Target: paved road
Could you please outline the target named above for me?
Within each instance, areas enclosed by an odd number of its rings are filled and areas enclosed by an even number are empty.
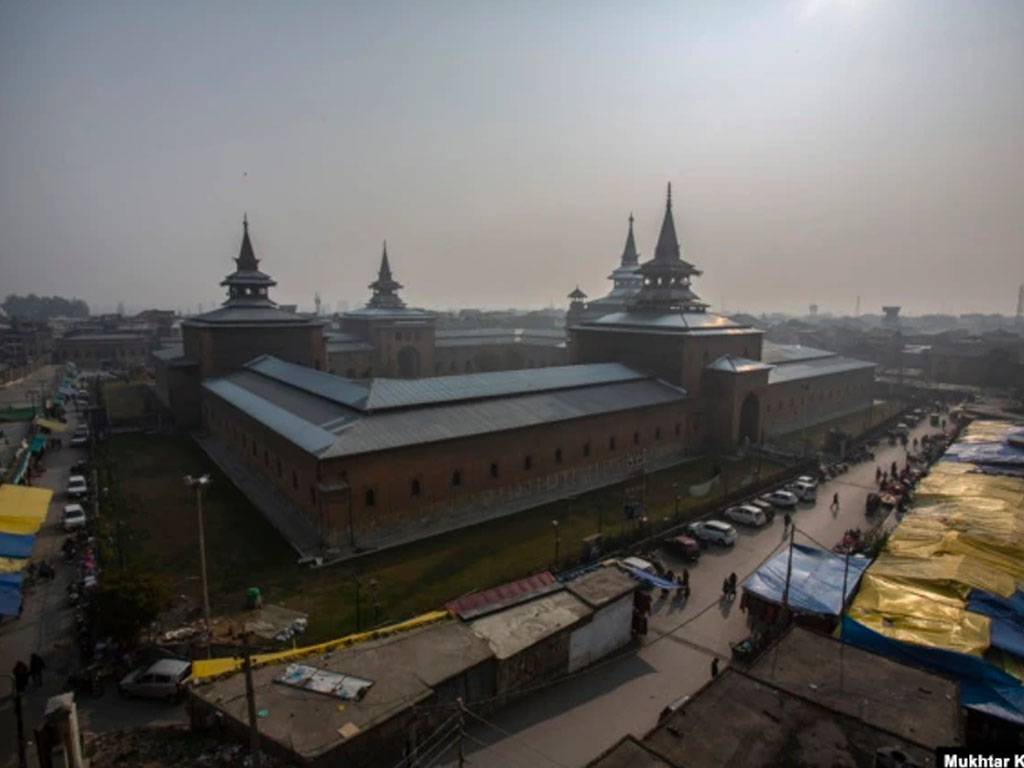
[[[478,723],[468,734],[478,743],[468,747],[469,764],[497,768],[521,766],[581,766],[595,757],[628,732],[640,737],[653,727],[662,708],[682,695],[690,695],[709,681],[711,660],[718,656],[723,669],[732,654],[729,643],[747,636],[746,616],[737,603],[719,604],[722,582],[734,570],[741,581],[779,548],[785,547],[784,518],[779,513],[772,524],[760,530],[740,529],[738,542],[733,549],[710,548],[690,571],[691,597],[683,608],[664,601],[655,604],[644,648],[537,693],[488,719],[502,731]],[[831,548],[848,528],[865,527],[864,503],[866,493],[874,488],[875,463],[885,468],[894,459],[902,466],[906,456],[903,447],[883,445],[877,450],[876,461],[854,466],[848,473],[819,486],[817,504],[804,506],[792,516],[798,530],[796,542],[814,545],[808,536]],[[936,431],[924,423],[910,433],[912,438]],[[838,515],[829,511],[830,500],[837,491],[841,502]],[[682,565],[666,559],[665,564],[677,571]],[[437,765],[456,765],[453,756]]]
[[[73,577],[72,567],[61,559],[60,547],[65,537],[61,527],[61,511],[66,502],[63,493],[71,464],[82,455],[80,450],[66,447],[58,451],[49,451],[43,460],[47,471],[33,480],[36,486],[49,488],[55,492],[44,524],[37,536],[32,555],[34,561],[47,560],[56,566],[57,576],[51,581],[38,582],[26,591],[22,617],[4,620],[0,626],[0,674],[9,674],[18,659],[28,662],[31,652],[39,652],[47,664],[43,686],[38,689],[31,685],[23,700],[26,739],[31,741],[34,728],[40,723],[46,699],[63,691],[69,673],[77,661],[77,651],[73,643],[74,610],[67,605],[66,589]],[[187,721],[181,707],[155,702],[123,702],[111,689],[102,700],[85,699],[78,701],[82,727],[87,730],[104,730],[108,728]],[[16,730],[10,678],[0,676],[0,765],[14,764],[16,760]],[[65,445],[70,438],[67,432],[63,437]],[[72,415],[68,421],[74,426],[75,420]]]

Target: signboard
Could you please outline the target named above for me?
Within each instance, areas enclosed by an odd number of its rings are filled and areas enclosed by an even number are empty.
[[[373,681],[300,664],[289,664],[281,676],[275,678],[275,682],[285,685],[326,695],[345,700],[360,700],[368,688],[373,685]]]

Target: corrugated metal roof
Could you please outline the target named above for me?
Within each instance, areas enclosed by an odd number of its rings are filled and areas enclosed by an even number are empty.
[[[685,400],[685,391],[651,379],[580,388],[430,407],[376,412],[351,424],[340,433],[334,445],[320,454],[325,458],[365,453],[516,429],[630,409],[664,404]]]
[[[319,325],[326,324],[327,320],[300,316],[279,307],[265,306],[225,306],[206,313],[190,317],[183,321],[183,324],[282,324],[305,325]]]
[[[176,345],[153,350],[152,355],[157,358],[166,361],[170,361],[183,356],[183,345]]]
[[[768,377],[769,385],[783,382],[842,373],[860,369],[874,368],[876,364],[868,362],[837,356],[826,358],[779,364],[770,371]]]
[[[342,378],[323,371],[283,361],[266,354],[245,365],[247,369],[318,396],[353,408],[362,409],[369,394],[370,380],[354,380]]]
[[[734,373],[745,373],[754,371],[770,369],[773,366],[758,361],[749,359],[734,355],[724,355],[705,367],[710,370]]]
[[[445,403],[592,386],[611,383],[644,379],[646,375],[618,363],[595,364],[516,370],[408,380],[386,379],[374,379],[366,409],[376,410]]]
[[[249,391],[226,378],[204,381],[204,387],[309,453],[317,454],[329,447],[335,440],[335,436],[330,432]]]
[[[765,341],[762,345],[762,361],[771,364],[776,364],[832,357],[837,357],[836,353],[829,351],[801,345],[781,344]]]
[[[550,572],[545,571],[520,580],[470,594],[444,604],[445,608],[451,613],[464,620],[475,618],[530,600],[537,596],[561,589],[563,587]]]
[[[328,353],[368,352],[374,351],[375,347],[370,342],[365,342],[331,341],[327,341],[326,348]]]
[[[591,324],[604,325],[617,325],[651,327],[666,329],[689,329],[714,330],[745,327],[726,317],[712,313],[698,312],[657,312],[628,311],[613,313],[594,320]]]

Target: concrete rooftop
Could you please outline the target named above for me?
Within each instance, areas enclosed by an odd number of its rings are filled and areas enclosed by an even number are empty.
[[[560,591],[515,607],[470,622],[471,630],[489,643],[498,659],[509,658],[541,640],[576,624],[592,612],[587,605],[568,591]]]

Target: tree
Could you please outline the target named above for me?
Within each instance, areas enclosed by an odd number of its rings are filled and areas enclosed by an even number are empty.
[[[55,317],[88,317],[89,313],[88,305],[80,299],[68,299],[61,297],[41,297],[33,293],[26,296],[21,296],[13,294],[8,295],[2,305],[5,312],[11,317],[22,318],[30,320],[45,320]]]
[[[130,644],[135,642],[143,630],[148,626],[171,605],[170,595],[165,583],[155,574],[130,567],[126,569],[106,572],[94,591],[90,608],[94,625],[101,636],[110,636],[122,643]]]

